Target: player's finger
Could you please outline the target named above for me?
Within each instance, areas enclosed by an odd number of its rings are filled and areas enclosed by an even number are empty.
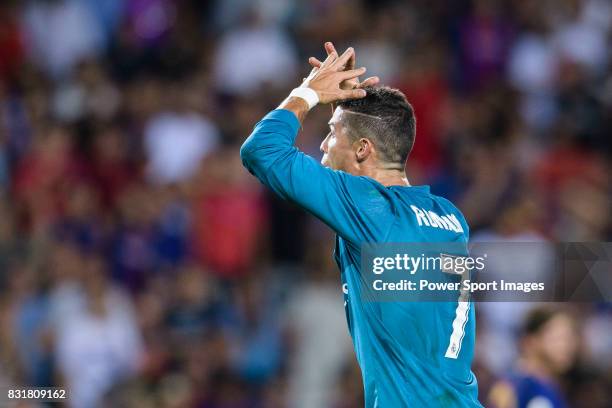
[[[330,53],[322,64],[321,67],[326,67],[330,65],[338,58],[338,54],[334,51],[335,52]]]
[[[340,73],[339,74],[340,79],[341,77],[341,80],[346,80],[358,77],[366,72],[366,68],[365,67],[361,67],[361,68],[344,71]]]
[[[316,58],[314,57],[310,57],[308,60],[309,64],[313,67],[318,68],[322,65],[322,62]]]
[[[354,69],[356,61],[356,54],[357,53],[353,52],[347,63],[345,68],[346,70],[350,70]]]
[[[357,88],[364,88],[364,87],[376,85],[380,80],[379,77],[375,76],[371,77],[370,77],[361,82],[357,85]]]
[[[324,45],[325,50],[328,55],[332,53],[332,52],[336,52],[336,50],[332,42],[326,42]]]
[[[340,100],[356,99],[360,99],[365,97],[368,93],[364,90],[360,89],[355,89],[351,90],[346,90],[341,92],[339,96],[340,96]]]
[[[346,64],[345,69],[354,69],[355,63],[355,54],[354,51]],[[332,42],[326,42],[324,45],[325,49],[327,53],[328,54],[336,51],[335,47]]]
[[[344,70],[345,67],[347,63],[354,51],[352,47],[349,47],[335,62],[334,60],[333,66],[339,70]]]

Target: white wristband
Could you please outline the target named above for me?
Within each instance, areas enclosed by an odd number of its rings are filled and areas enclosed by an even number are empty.
[[[319,100],[318,94],[312,89],[308,87],[299,87],[294,89],[293,89],[289,95],[291,97],[298,97],[303,99],[307,102],[309,110],[318,104]]]

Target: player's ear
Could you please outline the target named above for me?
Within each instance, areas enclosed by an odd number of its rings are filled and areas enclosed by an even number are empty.
[[[362,162],[366,160],[372,153],[373,146],[371,141],[366,138],[361,138],[356,141],[354,145],[355,149],[355,155],[358,162]]]

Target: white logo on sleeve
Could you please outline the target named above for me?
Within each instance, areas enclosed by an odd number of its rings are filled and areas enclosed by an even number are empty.
[[[348,284],[346,283],[345,282],[342,286],[342,292],[346,295],[346,299],[344,300],[344,304],[345,308],[347,306],[348,298]]]
[[[425,210],[412,205],[411,208],[415,214],[419,226],[427,226],[456,232],[457,233],[463,233],[464,231],[460,222],[454,214],[440,215],[430,210]]]

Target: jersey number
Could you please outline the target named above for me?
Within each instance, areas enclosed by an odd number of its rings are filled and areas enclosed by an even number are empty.
[[[446,358],[457,359],[460,351],[463,338],[465,334],[465,328],[469,315],[470,304],[469,299],[469,292],[462,289],[458,300],[458,305],[455,311],[455,317],[452,323],[452,331],[447,349],[445,355]],[[461,287],[463,287],[463,281],[469,276],[467,273],[462,274]]]

